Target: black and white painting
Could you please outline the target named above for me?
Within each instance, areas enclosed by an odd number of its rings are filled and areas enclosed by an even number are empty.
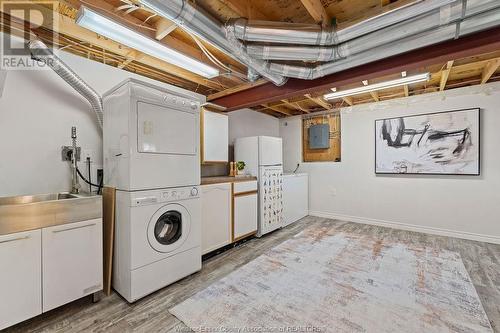
[[[396,174],[442,174],[465,175],[480,175],[480,112],[478,108],[461,110],[377,120],[375,121],[376,134],[375,173]]]

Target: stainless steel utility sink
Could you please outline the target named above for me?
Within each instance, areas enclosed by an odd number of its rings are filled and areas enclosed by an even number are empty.
[[[34,195],[17,196],[11,197],[0,197],[0,206],[6,205],[10,205],[27,204],[46,201],[70,199],[78,198],[79,196],[65,192],[59,193],[42,194]]]
[[[102,197],[97,195],[79,194],[73,194],[66,192],[55,193],[17,196],[11,197],[0,197],[0,235],[42,228],[49,226],[83,221],[102,217]]]

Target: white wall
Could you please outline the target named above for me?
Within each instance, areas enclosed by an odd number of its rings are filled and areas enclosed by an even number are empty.
[[[78,143],[82,148],[94,151],[96,166],[102,165],[102,136],[88,102],[51,70],[31,71],[8,71],[3,94],[0,98],[0,196],[41,193],[69,190],[71,181],[69,163],[61,161],[61,146],[71,144],[70,132],[71,126],[78,126]],[[97,91],[103,93],[127,78],[133,77],[162,86],[163,83],[63,52],[59,55],[71,68]]]
[[[500,153],[498,147],[500,143],[500,82],[481,86],[471,87],[377,103],[341,109],[342,149],[342,163],[304,163],[299,170],[309,173],[310,185],[309,203],[311,214],[321,216],[441,234],[500,243]],[[453,110],[470,107],[481,107],[481,176],[472,176],[374,175],[374,119],[406,115]],[[280,131],[284,141],[285,169],[292,170],[301,159],[301,117],[281,119]]]
[[[234,111],[229,113],[229,144],[232,145],[235,139],[240,137],[255,136],[279,136],[280,131],[279,130],[280,123],[278,118],[248,109],[241,109],[243,110]]]

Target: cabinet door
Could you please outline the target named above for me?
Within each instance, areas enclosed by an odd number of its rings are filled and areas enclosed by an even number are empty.
[[[47,311],[102,289],[103,274],[102,253],[102,218],[92,220],[50,227],[42,230],[43,284],[43,312]]]
[[[202,253],[204,254],[222,247],[231,243],[231,183],[225,183],[223,184],[205,185],[201,187],[202,191],[202,195],[201,199],[202,203]]]
[[[253,194],[245,194],[241,195],[235,194],[234,201],[234,230],[233,241],[235,241],[256,232],[257,230],[257,194],[255,193]]]
[[[202,129],[203,133],[202,152],[203,150],[202,162],[206,163],[213,162],[228,162],[228,116],[226,115],[208,111],[203,111],[202,119],[203,119]]]
[[[0,330],[35,316],[42,312],[41,282],[41,230],[30,231],[0,236]]]

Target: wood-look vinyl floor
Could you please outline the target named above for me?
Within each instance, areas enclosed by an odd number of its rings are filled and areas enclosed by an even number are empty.
[[[250,261],[269,249],[286,240],[301,231],[304,227],[325,224],[340,232],[368,235],[374,238],[397,241],[401,240],[412,244],[430,246],[460,252],[466,268],[474,284],[495,332],[500,332],[500,245],[491,244],[380,227],[314,217],[307,217],[289,226],[259,239],[253,239],[237,247],[204,261],[202,271],[192,275],[131,305],[115,293],[95,304],[88,297],[49,312],[5,330],[7,332],[141,332],[149,333],[158,332],[185,332],[189,331],[180,321],[169,313],[168,309]]]

